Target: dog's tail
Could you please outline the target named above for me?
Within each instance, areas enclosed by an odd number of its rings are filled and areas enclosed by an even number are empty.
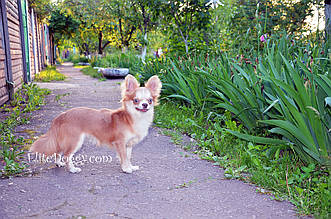
[[[56,129],[53,124],[52,126],[48,131],[47,133],[39,137],[39,139],[34,142],[30,148],[30,152],[37,152],[41,154],[43,154],[47,156],[57,153],[58,146],[57,143],[57,129]]]

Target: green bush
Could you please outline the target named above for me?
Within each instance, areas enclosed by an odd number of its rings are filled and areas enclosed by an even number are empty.
[[[153,70],[149,71],[147,69],[154,66],[153,64],[151,65],[150,63],[154,62],[155,59],[149,56],[146,57],[146,64],[144,64],[138,54],[134,52],[123,53],[119,51],[118,51],[111,54],[106,55],[106,56],[101,58],[99,57],[92,57],[90,61],[91,66],[93,67],[114,68],[128,68],[130,73],[131,74],[135,76],[139,80],[149,78],[148,72],[152,73],[154,76],[155,72]],[[141,77],[144,76],[144,78]]]
[[[305,45],[284,35],[279,40],[276,36],[267,40],[264,44],[259,57],[253,58],[247,58],[243,57],[231,58],[224,54],[214,57],[210,57],[206,54],[201,54],[196,56],[178,57],[154,62],[147,64],[143,76],[158,73],[163,81],[163,95],[201,109],[206,109],[221,114],[225,109],[233,113],[233,118],[239,121],[246,129],[241,133],[231,130],[227,130],[231,133],[246,140],[258,143],[271,144],[286,144],[288,148],[292,148],[305,163],[315,162],[324,165],[330,165],[331,137],[329,132],[331,124],[330,112],[325,106],[324,100],[331,92],[331,82],[328,70],[330,66],[325,45],[309,43]],[[279,154],[280,148],[272,151]]]
[[[72,62],[75,65],[79,63],[79,62],[88,63],[89,61],[89,59],[85,56],[84,56],[77,54],[70,54],[69,59],[68,57],[68,61]]]

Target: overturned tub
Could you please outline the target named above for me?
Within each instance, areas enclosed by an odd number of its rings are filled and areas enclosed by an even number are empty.
[[[98,72],[103,74],[103,76],[108,77],[124,77],[129,74],[129,69],[127,68],[98,68]]]

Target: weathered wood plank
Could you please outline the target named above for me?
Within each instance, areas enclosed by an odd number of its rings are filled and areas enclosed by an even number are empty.
[[[13,49],[21,49],[21,45],[17,43],[11,42],[10,43],[10,47],[11,51]]]
[[[9,99],[8,95],[6,95],[0,98],[0,105],[2,105],[8,101]]]
[[[17,24],[19,24],[19,19],[18,14],[11,11],[7,11],[7,16],[8,20],[9,20],[14,23]]]

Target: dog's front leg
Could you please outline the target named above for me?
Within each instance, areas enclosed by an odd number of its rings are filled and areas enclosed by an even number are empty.
[[[123,172],[128,173],[132,173],[132,168],[129,160],[128,159],[126,146],[124,142],[119,142],[121,143],[117,143],[116,146],[117,153],[119,154],[121,165],[121,169],[122,167]]]
[[[140,140],[141,140],[139,136],[137,136],[128,141],[127,146],[127,154],[128,160],[130,164],[132,170],[134,171],[139,170],[139,166],[133,166],[131,163],[131,157],[132,151],[132,147],[140,142]]]
[[[132,146],[129,145],[127,148],[127,157],[132,170],[133,171],[139,170],[139,166],[133,166],[131,163],[131,158],[132,150]]]

